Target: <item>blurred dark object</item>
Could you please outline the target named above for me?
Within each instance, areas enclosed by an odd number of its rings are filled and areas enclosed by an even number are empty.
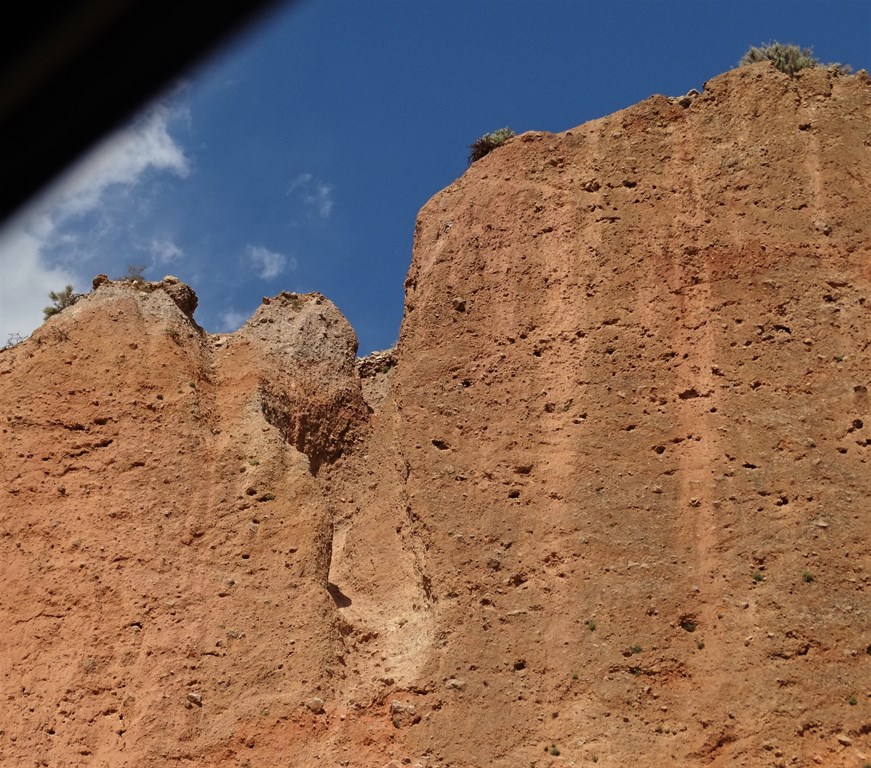
[[[277,0],[219,0],[210,3],[191,0],[78,0],[55,2],[37,1],[7,6],[0,32],[0,223],[94,142],[117,125],[223,39],[270,8],[282,4]]]

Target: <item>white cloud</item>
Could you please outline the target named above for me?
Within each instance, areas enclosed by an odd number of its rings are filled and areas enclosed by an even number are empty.
[[[284,272],[286,268],[294,271],[298,265],[295,257],[288,257],[283,254],[272,251],[262,246],[249,245],[246,250],[246,257],[249,264],[256,270],[259,277],[263,279],[271,279]]]
[[[302,173],[292,181],[287,194],[296,193],[311,213],[325,220],[331,215],[334,203],[332,185],[319,180],[310,173]]]
[[[76,257],[85,249],[82,235],[66,228],[85,215],[99,214],[109,190],[133,189],[149,171],[163,172],[184,178],[190,173],[190,164],[182,148],[169,133],[170,122],[186,116],[184,110],[158,105],[127,126],[101,142],[36,200],[10,221],[0,233],[0,344],[11,333],[28,334],[42,322],[42,307],[48,304],[47,292],[71,283],[81,290],[90,277],[77,273],[71,265],[52,262],[50,252],[60,246]],[[172,255],[172,249],[163,248],[163,255]],[[109,226],[105,221],[98,226]]]
[[[228,310],[219,314],[218,319],[218,332],[226,333],[233,332],[239,329],[244,323],[248,319],[249,315],[235,310]]]
[[[76,279],[69,271],[44,264],[40,257],[42,241],[22,229],[5,229],[0,235],[0,303],[0,346],[6,343],[8,337],[13,334],[27,336],[43,322],[42,308],[50,304],[48,291],[61,289],[68,284],[76,285]]]
[[[134,186],[147,171],[153,170],[169,172],[184,179],[190,172],[189,162],[182,149],[170,135],[168,129],[168,122],[179,115],[180,110],[158,105],[128,126],[104,140],[59,181],[48,193],[39,206],[44,215],[48,215],[55,226],[72,216],[82,214],[97,208],[105,191],[113,185]]]
[[[167,238],[152,238],[147,247],[147,251],[153,256],[157,264],[161,265],[176,261],[181,258],[184,254],[183,250],[173,241]]]

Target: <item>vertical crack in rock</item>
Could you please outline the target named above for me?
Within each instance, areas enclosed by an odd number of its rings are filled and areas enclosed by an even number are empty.
[[[398,467],[401,478],[401,499],[410,530],[408,534],[402,533],[403,544],[412,556],[414,570],[418,577],[420,588],[427,602],[427,607],[436,601],[432,586],[432,580],[427,571],[426,558],[425,554],[431,543],[431,537],[425,525],[414,511],[412,502],[408,490],[408,483],[411,472],[411,465],[407,458],[400,452],[397,460],[402,463]]]

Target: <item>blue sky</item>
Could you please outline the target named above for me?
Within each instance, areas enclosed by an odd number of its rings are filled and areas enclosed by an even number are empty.
[[[818,59],[871,67],[871,4],[866,0],[712,1],[450,0],[422,3],[407,0],[305,0],[268,18],[175,84],[160,100],[103,143],[0,233],[0,346],[13,332],[25,337],[40,323],[48,292],[69,282],[84,292],[98,272],[119,278],[131,263],[145,265],[149,280],[172,273],[192,285],[201,300],[195,319],[210,332],[235,330],[266,297],[282,291],[321,291],[340,307],[359,334],[361,355],[394,344],[401,322],[404,278],[410,262],[415,217],[422,204],[465,171],[469,142],[493,129],[562,131],[628,106],[656,93],[678,95],[733,67],[748,47],[775,39],[813,48]]]

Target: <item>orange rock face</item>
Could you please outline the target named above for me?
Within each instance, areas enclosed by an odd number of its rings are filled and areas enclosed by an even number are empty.
[[[525,133],[476,163],[420,211],[398,350],[355,365],[355,335],[337,309],[318,293],[270,298],[236,334],[208,337],[190,319],[195,301],[180,283],[104,283],[0,358],[0,553],[4,588],[0,595],[0,764],[13,766],[300,765],[467,767],[532,765],[855,766],[871,760],[869,583],[871,232],[871,79],[811,69],[792,79],[762,64],[731,71],[707,83],[703,94],[681,100],[658,97],[562,134]]]

